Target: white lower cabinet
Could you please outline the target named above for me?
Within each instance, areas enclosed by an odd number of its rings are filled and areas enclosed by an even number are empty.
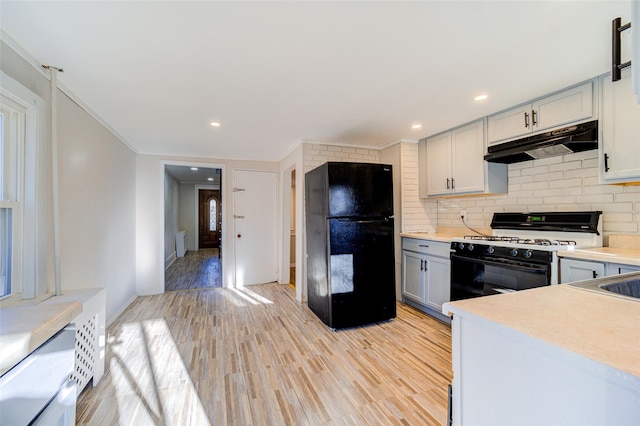
[[[409,238],[402,238],[402,295],[404,301],[428,313],[441,319],[447,319],[441,313],[442,305],[450,300],[450,276],[449,243]]]
[[[605,276],[605,263],[599,262],[562,258],[560,261],[560,283],[565,283],[586,280]]]
[[[610,276],[611,275],[615,275],[620,274],[640,271],[640,266],[620,264],[614,263],[608,263],[606,266],[606,275]]]
[[[612,263],[607,263],[594,261],[580,260],[568,258],[562,258],[560,261],[560,283],[565,283],[586,280],[601,277],[640,271],[640,266]]]
[[[452,324],[452,364],[453,374],[451,408],[454,425],[534,425],[538,426],[575,425],[637,425],[640,413],[638,398],[640,390],[640,377],[629,374],[486,319],[454,309]]]

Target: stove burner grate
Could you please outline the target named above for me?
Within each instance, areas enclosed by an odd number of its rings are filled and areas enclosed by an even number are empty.
[[[525,239],[517,237],[499,236],[488,236],[468,235],[463,237],[464,239],[475,240],[487,241],[494,242],[505,242],[517,244],[535,245],[542,246],[573,246],[577,245],[576,241],[566,240],[533,239]]]

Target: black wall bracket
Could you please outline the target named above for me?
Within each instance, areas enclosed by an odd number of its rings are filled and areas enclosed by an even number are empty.
[[[631,60],[621,64],[621,33],[626,30],[631,28],[631,22],[621,26],[621,18],[619,17],[612,21],[612,82],[619,81],[621,78],[621,73],[623,69],[631,66]]]

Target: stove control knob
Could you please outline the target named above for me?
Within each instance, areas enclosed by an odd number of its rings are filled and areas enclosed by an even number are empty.
[[[458,243],[458,248],[459,250],[463,250],[465,248],[465,244],[463,243]]]
[[[531,250],[527,250],[523,252],[523,257],[528,259],[532,257],[532,253],[533,254]]]
[[[495,252],[495,248],[493,246],[489,246],[486,251],[489,254],[493,254]]]
[[[467,248],[469,251],[473,251],[475,247],[474,246],[473,244],[469,244]]]
[[[517,256],[519,252],[518,251],[518,250],[514,248],[510,250],[510,255],[515,257],[516,256]]]

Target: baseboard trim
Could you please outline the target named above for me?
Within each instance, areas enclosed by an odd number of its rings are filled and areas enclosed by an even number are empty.
[[[177,260],[176,251],[173,251],[165,260],[165,271]]]
[[[138,295],[134,295],[116,312],[114,316],[110,318],[106,318],[106,327],[109,327],[133,302],[137,297],[140,297]]]

